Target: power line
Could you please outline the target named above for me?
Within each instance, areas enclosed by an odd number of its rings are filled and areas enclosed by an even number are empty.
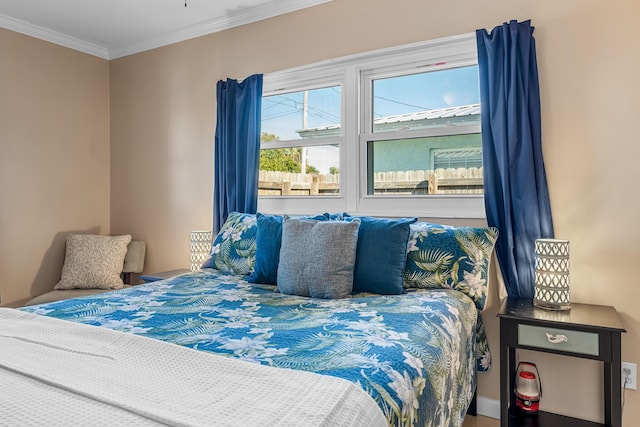
[[[286,106],[295,109],[288,111],[280,112],[270,116],[263,116],[263,120],[269,120],[299,113],[301,113],[303,109],[303,103],[295,99],[280,95],[277,98],[285,101],[277,101],[271,97],[267,101],[273,104],[262,109],[265,111],[274,108],[278,105]],[[340,121],[341,117],[340,116],[320,108],[308,106],[308,111],[312,116],[329,121]],[[411,108],[417,109],[420,111],[432,110],[432,108],[414,104],[412,104],[380,96],[374,96],[374,98]],[[336,88],[331,88],[334,92],[339,93]],[[383,117],[383,114],[376,114],[377,117]]]
[[[273,108],[277,105],[283,105],[291,108],[295,108],[296,110],[287,112],[275,113],[275,115],[263,117],[263,120],[268,120],[292,114],[303,111],[303,103],[295,99],[284,97],[286,96],[278,96],[278,98],[288,102],[277,101],[273,99],[267,100],[273,104],[262,109],[267,110]],[[307,106],[309,112],[312,116],[329,121],[340,121],[340,116],[320,108],[311,106]]]
[[[280,113],[279,113],[266,117],[262,116],[262,121],[266,121],[276,119],[282,117],[289,116],[287,115],[299,114],[300,110],[290,110],[292,111],[288,111]]]
[[[428,110],[432,110],[432,108],[420,106],[421,105],[416,105],[403,102],[379,96],[374,96],[374,98],[380,99],[386,101],[401,105],[407,106],[408,107],[417,108],[421,110],[422,111]]]

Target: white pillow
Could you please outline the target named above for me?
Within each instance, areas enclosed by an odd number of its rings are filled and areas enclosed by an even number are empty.
[[[62,270],[61,280],[55,286],[55,290],[76,289],[119,289],[123,287],[123,282],[120,276],[122,271],[128,245],[132,238],[130,235],[110,236],[83,234],[69,234],[66,239],[66,247],[64,264]]]

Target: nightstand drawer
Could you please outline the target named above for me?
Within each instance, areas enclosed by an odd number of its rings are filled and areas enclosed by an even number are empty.
[[[545,327],[520,324],[518,326],[518,345],[535,347],[596,356],[599,356],[599,335],[595,333]]]

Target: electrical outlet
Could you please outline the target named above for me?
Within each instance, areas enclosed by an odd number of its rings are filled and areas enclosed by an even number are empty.
[[[622,362],[622,383],[624,388],[630,389],[637,390],[637,364],[633,363],[626,362]]]

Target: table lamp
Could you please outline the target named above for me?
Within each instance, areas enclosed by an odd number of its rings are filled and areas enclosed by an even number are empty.
[[[195,271],[199,269],[209,256],[211,250],[212,240],[212,231],[191,231],[190,248],[190,270]]]
[[[536,239],[535,244],[535,281],[534,306],[550,310],[570,310],[570,304],[569,250],[569,241],[556,239]]]

